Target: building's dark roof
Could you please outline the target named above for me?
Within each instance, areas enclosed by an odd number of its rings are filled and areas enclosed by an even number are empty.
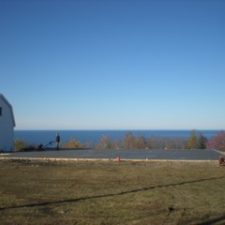
[[[15,128],[16,125],[14,115],[12,106],[4,96],[4,95],[0,93],[0,98],[4,101],[7,106],[8,104],[8,107],[10,108],[11,116],[13,121],[13,125]]]

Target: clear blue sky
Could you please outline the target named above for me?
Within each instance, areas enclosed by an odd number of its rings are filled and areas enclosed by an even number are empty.
[[[225,129],[225,0],[219,0],[121,0],[19,0],[0,0],[0,92],[4,94],[13,105],[18,129]]]

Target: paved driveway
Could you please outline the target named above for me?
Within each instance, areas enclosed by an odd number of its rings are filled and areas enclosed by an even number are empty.
[[[119,156],[122,159],[140,159],[138,160],[147,159],[153,159],[176,160],[217,160],[221,154],[213,150],[62,150],[60,151],[48,151],[30,152],[26,152],[10,153],[7,157],[37,158],[43,157],[44,158],[75,158],[106,159],[113,159]]]

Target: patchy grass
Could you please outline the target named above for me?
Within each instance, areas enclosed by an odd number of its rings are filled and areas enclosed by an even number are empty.
[[[92,225],[99,224],[103,225],[110,224],[134,224],[147,225],[151,224],[155,225],[170,224],[225,224],[225,167],[219,167],[214,163],[198,163],[164,162],[160,163],[154,162],[141,162],[137,163],[127,162],[118,163],[114,162],[86,162],[64,163],[33,163],[22,161],[0,161],[0,225],[35,225],[88,224]]]

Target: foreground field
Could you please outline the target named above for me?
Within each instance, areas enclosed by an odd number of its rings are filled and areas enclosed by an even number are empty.
[[[214,163],[204,163],[164,162],[160,163],[154,162],[143,162],[139,163],[123,162],[87,162],[65,163],[36,163],[9,161],[0,161],[0,225],[34,225],[88,224],[92,225],[99,224],[103,225],[110,224],[138,224],[142,225],[189,224],[225,224],[225,168],[220,168]]]

